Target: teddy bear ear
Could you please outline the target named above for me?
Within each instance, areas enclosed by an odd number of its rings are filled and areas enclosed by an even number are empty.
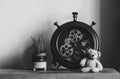
[[[89,47],[88,52],[92,52],[93,50],[94,49],[90,48]]]
[[[100,58],[101,54],[101,53],[102,52],[98,51],[98,55]]]

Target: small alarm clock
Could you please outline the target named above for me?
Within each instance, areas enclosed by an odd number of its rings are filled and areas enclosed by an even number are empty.
[[[51,43],[50,45],[53,58],[53,59],[52,63],[54,64],[58,63],[59,65],[56,67],[59,68],[59,66],[63,66],[70,69],[78,69],[82,67],[79,64],[80,61],[84,58],[86,50],[89,48],[90,48],[94,49],[99,50],[100,46],[100,44],[98,36],[94,29],[92,28],[96,23],[94,22],[93,21],[91,25],[89,25],[83,22],[77,21],[77,17],[78,13],[76,12],[71,13],[73,14],[73,21],[67,22],[61,25],[58,25],[58,22],[55,22],[54,25],[58,27],[57,28],[53,34],[51,39]]]

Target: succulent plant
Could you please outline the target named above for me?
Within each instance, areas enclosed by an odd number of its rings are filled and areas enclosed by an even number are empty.
[[[43,46],[43,42],[41,41],[40,36],[37,41],[35,38],[31,37],[31,38],[33,42],[32,43],[33,51],[36,53],[41,53],[45,52],[45,50]]]

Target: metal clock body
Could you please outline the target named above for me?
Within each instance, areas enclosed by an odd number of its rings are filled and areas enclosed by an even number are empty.
[[[92,48],[98,50],[99,50],[99,39],[96,32],[93,30],[92,26],[96,24],[93,21],[91,25],[86,25],[88,24],[78,21],[77,20],[77,12],[73,12],[73,16],[74,20],[70,22],[65,23],[60,26],[59,26],[56,21],[55,26],[56,24],[57,28],[53,34],[53,35],[51,39],[51,51],[53,56],[53,60],[54,62],[58,62],[61,65],[67,68],[73,69],[77,69],[82,67],[80,66],[79,63],[80,62],[82,58],[83,59],[85,55],[85,50],[86,52],[87,48]]]

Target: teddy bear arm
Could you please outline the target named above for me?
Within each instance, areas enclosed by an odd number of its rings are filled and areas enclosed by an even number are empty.
[[[101,63],[100,62],[100,61],[95,62],[97,63],[97,67],[101,72],[103,69],[103,67]]]
[[[83,68],[85,66],[87,59],[88,58],[85,58],[81,60],[80,64]]]

